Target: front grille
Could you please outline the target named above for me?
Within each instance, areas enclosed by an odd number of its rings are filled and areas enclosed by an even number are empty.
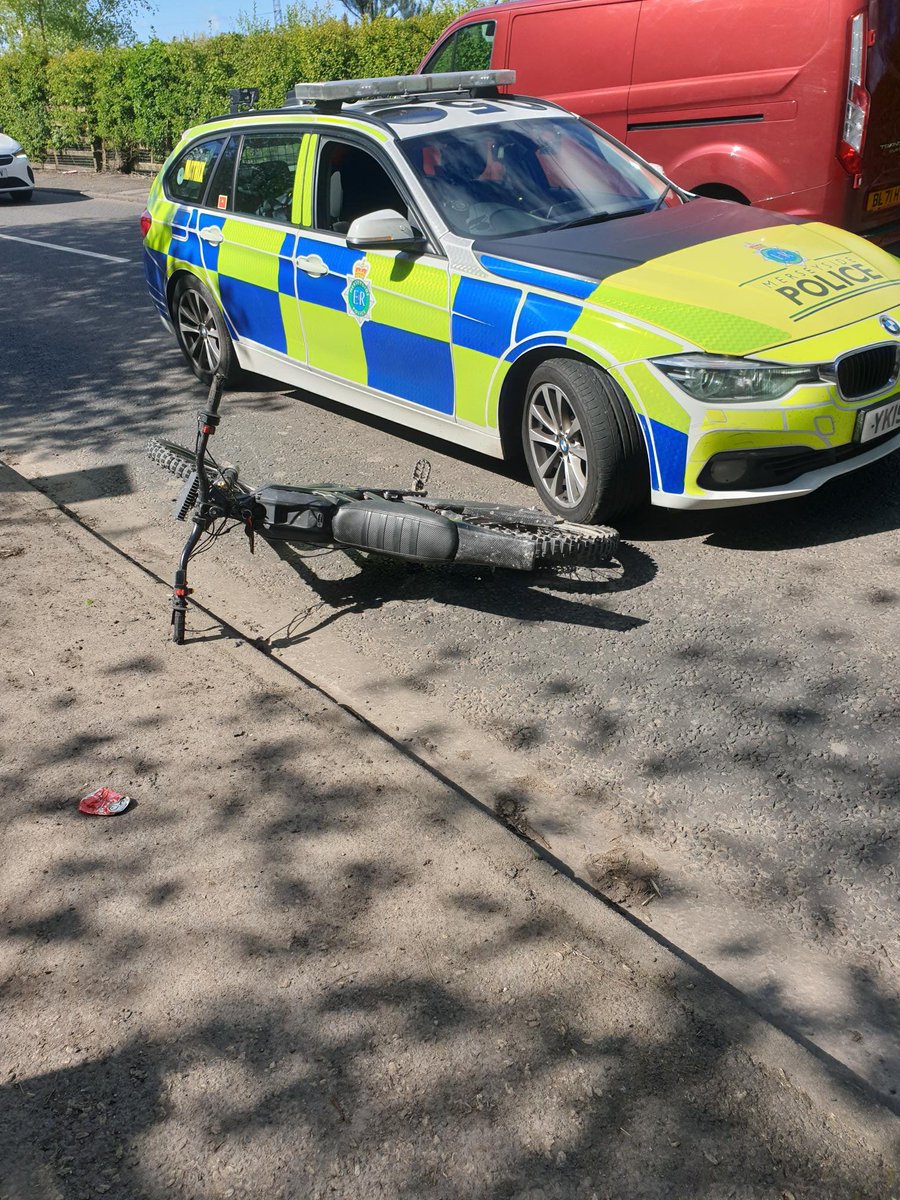
[[[9,154],[0,154],[0,166],[5,166],[11,164],[13,161],[13,155]]]
[[[898,372],[898,347],[893,344],[884,344],[850,354],[842,358],[838,366],[837,379],[841,395],[848,400],[859,399],[874,395],[887,389],[896,381]]]
[[[30,182],[17,177],[7,177],[0,180],[0,191],[6,191],[21,188],[29,188],[32,186]]]

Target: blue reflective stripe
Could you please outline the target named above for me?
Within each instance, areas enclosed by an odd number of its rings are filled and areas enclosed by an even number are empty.
[[[191,208],[179,207],[175,212],[172,218],[172,235],[170,240],[169,255],[200,268],[204,267],[201,245],[196,232],[196,210]]]
[[[652,489],[659,490],[659,476],[656,463],[656,456],[653,451],[653,442],[650,429],[650,425],[647,418],[642,414],[638,413],[638,418],[642,427],[647,448],[650,473],[650,485]]]
[[[195,209],[179,206],[173,214],[171,222],[173,229],[177,229],[179,233],[183,233],[190,225],[193,217],[196,211]]]
[[[570,330],[583,311],[578,305],[535,294],[529,294],[521,311],[516,326],[516,343],[540,334],[545,330],[564,333]]]
[[[297,240],[294,253],[299,257],[316,255],[322,259],[329,269],[330,274],[316,278],[297,268],[295,274],[298,299],[346,313],[347,307],[343,294],[347,284],[347,276],[351,275],[355,263],[364,257],[364,252],[301,236]]]
[[[208,242],[204,242],[203,249],[203,256],[206,269],[213,272],[218,272],[219,246]],[[226,217],[217,215],[202,213],[198,214],[198,230],[210,227],[223,228]]]
[[[158,304],[165,302],[167,275],[167,257],[164,253],[144,246],[143,251],[143,261],[145,277],[152,296]]]
[[[241,336],[280,351],[287,354],[287,347],[278,292],[235,279],[229,276],[219,275],[220,294],[224,306]]]
[[[295,252],[295,237],[294,233],[287,233],[284,238],[279,253],[278,280],[278,287],[280,292],[289,295],[295,295],[295,279],[296,269],[293,259]]]
[[[343,293],[348,284],[346,278],[331,274],[316,278],[310,276],[301,270],[296,268],[295,276],[298,300],[307,302],[343,312],[347,311]]]
[[[521,296],[520,290],[489,282],[462,278],[457,287],[454,299],[451,327],[451,340],[457,346],[482,352],[493,357],[501,357],[512,342],[512,326]]]
[[[450,347],[448,343],[367,320],[362,324],[361,331],[367,367],[367,381],[369,386],[439,412],[451,414],[454,408],[453,369]]]
[[[580,279],[571,276],[561,275],[526,264],[498,258],[488,255],[481,255],[479,261],[484,268],[494,274],[523,284],[559,292],[580,299],[585,299],[597,289],[596,281]]]
[[[688,442],[687,434],[651,419],[650,425],[657,458],[659,463],[661,491],[679,494],[683,493],[686,465]]]
[[[342,245],[317,240],[301,235],[298,239],[295,253],[299,256],[317,255],[323,259],[330,271],[343,276],[352,274],[354,264],[359,260],[365,257],[365,252],[358,249],[352,249]]]

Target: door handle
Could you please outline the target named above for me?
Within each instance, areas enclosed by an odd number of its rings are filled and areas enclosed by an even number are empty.
[[[311,276],[317,278],[328,274],[329,270],[323,259],[318,254],[296,256],[293,260],[297,268]]]
[[[199,231],[199,236],[208,243],[212,245],[220,245],[225,239],[220,227],[216,226],[207,226]]]

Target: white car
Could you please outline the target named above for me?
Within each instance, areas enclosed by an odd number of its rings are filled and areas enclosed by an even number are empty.
[[[19,143],[7,135],[0,133],[0,196],[7,195],[14,201],[26,202],[32,199],[34,188],[34,174],[29,164],[27,155]]]

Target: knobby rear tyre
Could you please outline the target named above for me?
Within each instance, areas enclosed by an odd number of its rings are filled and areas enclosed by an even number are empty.
[[[479,565],[503,566],[521,570],[536,570],[578,566],[596,567],[608,564],[618,548],[619,538],[617,531],[607,527],[583,527],[564,522],[547,524],[539,520],[530,528],[519,516],[514,524],[505,525],[495,512],[491,517],[465,519],[459,526],[460,545],[456,561]]]

